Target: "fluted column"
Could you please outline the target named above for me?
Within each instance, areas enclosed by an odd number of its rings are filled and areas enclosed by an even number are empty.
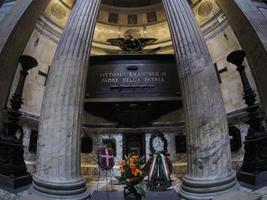
[[[190,199],[208,199],[234,189],[238,186],[236,181],[235,174],[232,169],[228,130],[223,101],[214,67],[204,40],[187,0],[163,0],[164,5],[172,37],[173,45],[178,66],[178,70],[185,112],[187,136],[188,156],[188,169],[187,174],[184,178],[180,193],[183,198]]]
[[[4,2],[4,0],[0,0],[0,8]]]
[[[81,113],[83,109],[83,103],[86,77],[90,50],[98,11],[101,0],[77,0],[70,16],[62,37],[60,41],[53,60],[47,83],[42,106],[39,129],[37,164],[37,172],[33,178],[33,188],[41,193],[55,196],[52,198],[73,199],[84,199],[88,197],[85,182],[80,172],[80,133]]]

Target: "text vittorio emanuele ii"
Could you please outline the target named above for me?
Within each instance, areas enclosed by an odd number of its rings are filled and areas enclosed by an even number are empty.
[[[161,82],[165,82],[165,80],[167,73],[165,72],[149,71],[151,72],[115,72],[99,73],[99,77],[101,78],[101,83],[151,83],[156,82],[160,83]]]

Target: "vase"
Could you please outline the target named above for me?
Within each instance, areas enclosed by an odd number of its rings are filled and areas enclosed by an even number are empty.
[[[142,199],[142,195],[137,192],[135,188],[135,185],[128,185],[124,187],[124,196],[125,200],[140,200]]]

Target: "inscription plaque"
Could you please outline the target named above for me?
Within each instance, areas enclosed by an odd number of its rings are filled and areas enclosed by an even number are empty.
[[[169,55],[159,55],[139,56],[124,55],[120,56],[106,56],[92,57],[88,75],[87,88],[86,93],[88,98],[123,98],[136,97],[140,98],[149,97],[173,99],[173,100],[179,96],[179,89],[177,68],[173,56]]]

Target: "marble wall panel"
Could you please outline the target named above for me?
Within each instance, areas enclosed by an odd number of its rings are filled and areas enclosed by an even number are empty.
[[[116,145],[116,153],[117,153],[114,159],[115,163],[115,165],[112,172],[114,176],[116,176],[120,175],[119,168],[118,170],[120,160],[124,159],[123,158],[123,135],[120,133],[108,133],[108,132],[101,134],[90,132],[88,132],[84,131],[83,134],[91,137],[93,141],[93,149],[92,153],[84,154],[81,155],[82,167],[83,171],[82,172],[86,175],[92,175],[89,173],[94,173],[96,172],[95,168],[97,168],[97,151],[101,148],[103,139],[111,139],[115,141]]]
[[[112,139],[116,141],[116,148],[117,154],[115,158],[115,165],[112,171],[113,176],[120,176],[119,166],[119,162],[123,159],[123,133],[118,133],[121,131],[113,132],[104,131],[100,132],[89,131],[83,129],[82,134],[84,136],[90,136],[93,141],[93,151],[90,153],[81,153],[81,170],[87,181],[96,180],[99,172],[99,168],[97,162],[97,150],[101,147],[103,139]],[[173,175],[177,177],[181,177],[186,174],[187,161],[187,157],[186,153],[177,153],[175,146],[175,136],[178,135],[185,134],[185,130],[181,127],[175,131],[165,131],[160,128],[156,129],[164,134],[168,142],[168,151],[170,154],[170,158],[173,163]],[[25,162],[30,173],[35,173],[36,167],[36,154],[29,152],[30,137],[31,131],[34,127],[29,126],[26,122],[23,126],[24,136],[23,143],[25,152],[24,154]],[[241,166],[244,154],[244,148],[242,145],[242,148],[236,152],[232,152],[232,157],[233,169],[238,170]],[[149,142],[150,138],[154,131],[148,129],[145,134],[146,144],[145,142],[146,160],[150,159],[150,153]],[[234,125],[241,130],[241,134],[242,142],[244,142],[248,127],[245,123],[241,121],[230,125]],[[100,179],[105,179],[105,172],[100,170]]]

